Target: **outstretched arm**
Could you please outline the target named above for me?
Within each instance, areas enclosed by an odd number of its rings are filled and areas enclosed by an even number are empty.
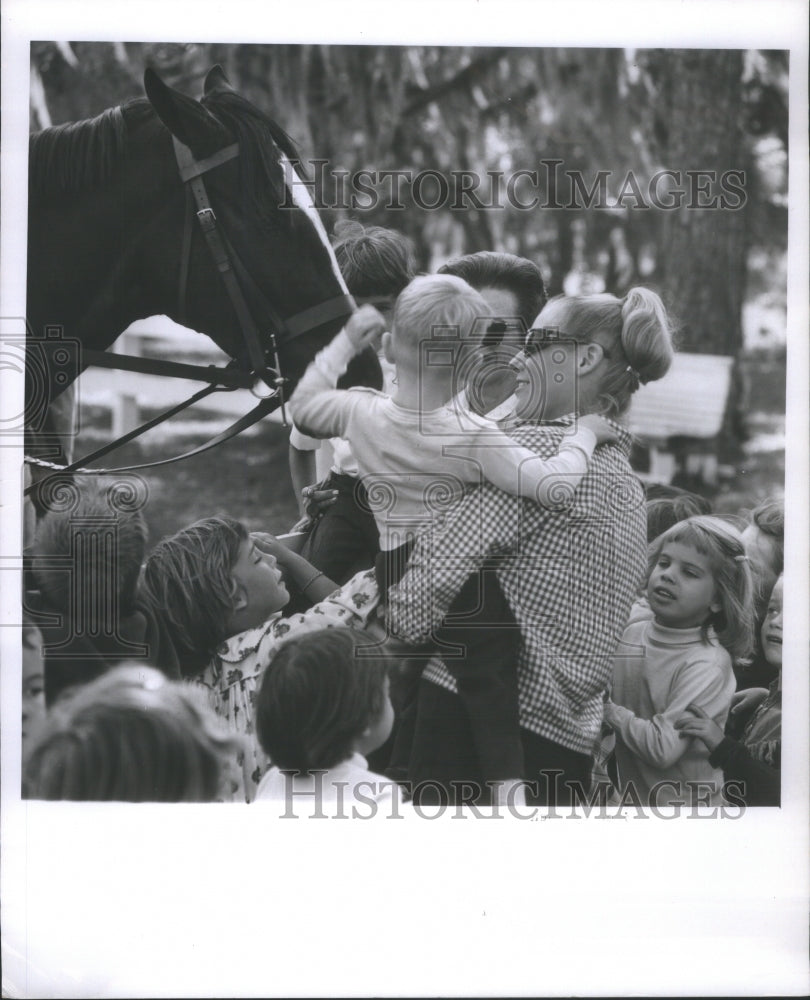
[[[295,425],[303,432],[317,438],[344,436],[347,418],[346,391],[334,388],[353,356],[375,340],[385,325],[383,318],[371,305],[364,305],[353,314],[346,326],[312,361],[298,384],[289,402],[290,412]]]
[[[484,478],[505,492],[534,501],[546,507],[552,507],[571,498],[586,473],[595,448],[599,444],[616,439],[616,431],[599,415],[586,415],[578,419],[575,432],[563,438],[557,454],[548,458],[541,457],[529,449],[518,444],[501,431],[493,428],[475,436],[469,445],[453,446],[452,453],[477,461],[480,465]]]
[[[284,573],[285,578],[294,584],[312,604],[318,603],[333,593],[340,585],[327,577],[301,556],[287,547],[272,534],[264,532],[253,532],[251,537],[259,549],[274,556]]]

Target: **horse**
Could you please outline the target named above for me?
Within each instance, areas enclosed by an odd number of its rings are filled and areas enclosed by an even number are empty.
[[[317,350],[331,340],[354,308],[297,159],[294,145],[277,123],[235,91],[217,65],[207,73],[199,102],[168,86],[149,68],[144,73],[145,98],[133,99],[94,118],[43,130],[30,137],[26,373],[26,452],[57,462],[65,459],[64,440],[52,418],[61,396],[87,365],[89,356],[100,356],[133,321],[161,313],[210,337],[233,360],[237,369],[268,380],[268,372],[290,392]],[[380,385],[379,366],[373,350],[357,358],[344,384]],[[282,401],[278,391],[265,409],[267,413]],[[191,225],[195,207],[200,227]]]

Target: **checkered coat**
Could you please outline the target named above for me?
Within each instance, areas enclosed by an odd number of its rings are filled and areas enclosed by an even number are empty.
[[[559,488],[550,508],[508,495],[487,484],[469,491],[443,520],[420,537],[402,581],[389,591],[388,623],[393,631],[410,642],[425,642],[442,621],[457,591],[472,572],[494,570],[522,631],[518,675],[521,726],[579,753],[590,754],[600,731],[603,694],[611,676],[613,656],[646,565],[646,517],[643,491],[629,464],[630,435],[620,427],[618,442],[598,447],[578,490]],[[576,418],[570,415],[545,424],[523,424],[510,430],[510,437],[544,457],[553,455]],[[425,671],[425,678],[452,691],[456,683],[441,663],[434,660]]]

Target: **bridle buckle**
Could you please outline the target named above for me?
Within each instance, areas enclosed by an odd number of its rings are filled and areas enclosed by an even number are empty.
[[[209,206],[200,209],[196,212],[201,228],[206,232],[210,232],[215,229],[217,221],[213,208]]]

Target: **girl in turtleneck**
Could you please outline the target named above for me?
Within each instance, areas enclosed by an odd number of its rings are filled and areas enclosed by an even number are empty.
[[[709,805],[722,803],[723,772],[710,761],[707,747],[700,738],[683,738],[674,723],[687,711],[703,713],[723,728],[736,685],[730,657],[746,655],[753,640],[753,608],[751,574],[740,533],[718,517],[698,516],[676,524],[650,545],[647,595],[653,618],[632,623],[626,630],[615,657],[611,700],[606,703],[605,720],[615,732],[619,790],[627,800],[653,806],[677,804]]]

